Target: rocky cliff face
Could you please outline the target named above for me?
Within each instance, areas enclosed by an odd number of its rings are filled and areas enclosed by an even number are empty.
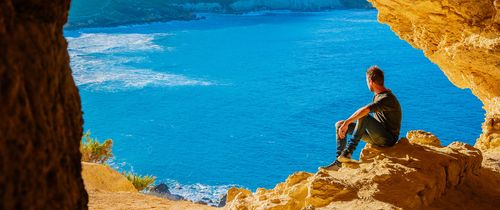
[[[234,188],[230,189],[227,196],[228,202],[225,209],[377,209],[412,209],[447,208],[451,209],[455,207],[469,209],[494,209],[499,205],[500,177],[498,173],[486,168],[481,168],[482,155],[478,149],[463,143],[455,142],[446,147],[428,145],[430,139],[422,136],[412,139],[402,139],[393,148],[377,148],[369,145],[363,149],[359,163],[346,164],[338,171],[331,171],[321,170],[314,174],[303,172],[291,174],[285,182],[277,184],[275,188],[268,190],[259,187],[254,194],[247,190]],[[469,200],[460,200],[467,197]]]
[[[79,146],[82,134],[82,116],[78,92],[72,78],[67,50],[67,44],[62,33],[62,28],[68,14],[69,0],[40,1],[36,0],[25,0],[21,1],[4,0],[0,2],[0,101],[0,209],[86,209],[87,197],[81,176],[81,171]]]
[[[500,0],[494,0],[425,0],[421,1],[403,0],[369,0],[378,11],[378,18],[380,22],[388,24],[395,33],[414,47],[423,50],[426,56],[433,62],[437,64],[453,84],[460,88],[470,88],[474,94],[483,102],[486,113],[485,121],[482,126],[483,132],[476,145],[483,150],[490,149],[498,150],[500,143]]]
[[[300,172],[290,175],[286,181],[269,190],[260,188],[254,193],[244,189],[233,188],[227,193],[228,202],[226,209],[465,209],[496,209],[500,204],[500,37],[500,0],[425,0],[421,1],[401,0],[368,0],[379,11],[378,18],[380,22],[388,24],[395,33],[416,48],[423,50],[426,56],[440,67],[453,84],[460,88],[469,88],[483,102],[486,114],[483,131],[474,148],[457,141],[443,148],[435,135],[421,131],[410,132],[407,136],[411,140],[403,139],[391,148],[376,148],[369,145],[363,149],[360,162],[343,165],[339,171],[319,171],[315,174]]]

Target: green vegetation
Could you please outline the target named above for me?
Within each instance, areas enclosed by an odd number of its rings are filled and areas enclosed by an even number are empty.
[[[149,189],[151,186],[155,181],[156,177],[152,176],[147,176],[149,175],[143,176],[130,172],[123,172],[123,175],[126,176],[129,181],[131,181],[135,188],[139,191],[141,191],[145,189]]]
[[[109,158],[113,157],[112,150],[111,152],[112,143],[112,139],[108,139],[101,143],[95,138],[90,137],[90,131],[88,131],[83,135],[82,139],[83,143],[81,143],[80,150],[82,154],[82,161],[95,163],[104,164]]]
[[[92,138],[89,130],[83,135],[82,140],[83,142],[81,143],[80,150],[82,154],[82,161],[103,164],[105,164],[109,158],[113,157],[112,150],[112,139],[106,139],[103,143],[99,143],[98,138]],[[141,191],[145,189],[149,189],[155,181],[156,177],[147,175],[143,176],[130,172],[121,172],[134,186],[137,190]]]

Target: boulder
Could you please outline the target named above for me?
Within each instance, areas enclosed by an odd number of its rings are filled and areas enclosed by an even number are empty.
[[[152,188],[148,194],[150,194],[161,197],[176,201],[179,200],[186,200],[183,196],[175,194],[172,194],[169,190],[168,186],[164,183],[160,183]]]
[[[441,143],[439,139],[433,134],[432,133],[421,130],[412,130],[407,132],[406,137],[409,141],[410,143],[417,144],[435,146],[441,146]]]
[[[163,183],[161,183],[157,185],[153,187],[152,187],[150,191],[153,192],[164,194],[170,194],[170,193],[169,189],[167,185]]]

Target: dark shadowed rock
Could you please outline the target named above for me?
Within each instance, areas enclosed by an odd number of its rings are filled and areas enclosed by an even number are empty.
[[[198,201],[194,203],[198,204],[207,205],[208,205],[208,203],[204,201]]]
[[[219,207],[224,207],[226,204],[227,194],[224,194],[224,195],[221,199],[218,205],[216,206]]]
[[[170,194],[170,193],[169,189],[167,185],[163,183],[160,184],[155,186],[150,190],[153,192],[159,193],[162,194]]]
[[[72,77],[67,49],[67,43],[63,35],[62,28],[67,19],[70,0],[41,1],[37,0],[1,0],[0,8],[0,127],[0,209],[87,209],[88,198],[81,176],[81,155],[79,149],[82,133],[82,114],[79,94]]]
[[[149,194],[151,194],[160,197],[166,198],[170,200],[186,200],[184,197],[176,194],[172,194],[169,190],[168,186],[166,184],[162,183],[155,186],[150,190]]]

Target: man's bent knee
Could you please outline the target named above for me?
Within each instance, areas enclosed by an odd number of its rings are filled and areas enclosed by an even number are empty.
[[[345,120],[341,120],[335,123],[335,129],[338,130],[343,123],[344,121]]]

